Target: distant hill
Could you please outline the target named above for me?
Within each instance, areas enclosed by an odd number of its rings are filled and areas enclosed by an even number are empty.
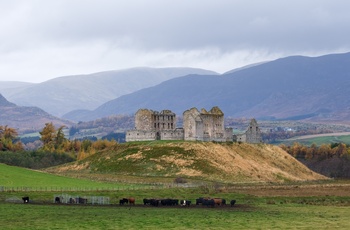
[[[55,117],[36,107],[30,107],[18,106],[15,104],[10,102],[0,94],[0,125],[4,126],[7,125],[12,128],[15,128],[20,134],[28,132],[33,132],[38,131],[44,129],[45,123],[52,122],[56,126],[60,126],[64,125],[67,126],[71,126],[73,122],[71,122]]]
[[[320,120],[350,120],[350,71],[350,53],[335,54],[318,57],[311,57],[295,56],[283,58],[234,71],[221,75],[190,75],[169,80],[152,87],[146,88],[110,101],[91,111],[82,111],[71,116],[67,114],[65,118],[76,120],[90,120],[115,114],[134,114],[139,108],[146,108],[156,110],[169,109],[181,116],[184,111],[193,107],[209,109],[214,106],[219,106],[226,116],[239,117],[254,117],[260,119],[282,119],[299,120],[303,119]]]
[[[12,89],[18,90],[16,89],[21,89],[35,85],[35,83],[22,82],[14,81],[0,81],[0,90],[9,91],[14,90]]]
[[[325,179],[327,178],[310,170],[279,147],[265,144],[260,144],[256,145],[243,143],[241,144],[219,144],[208,142],[146,142],[142,143],[133,143],[123,144],[118,148],[113,150],[95,154],[83,160],[47,169],[48,172],[64,175],[70,172],[84,172],[89,174],[89,177],[94,174],[100,174],[125,175],[143,177],[162,177],[175,178],[179,177],[210,181],[227,182],[277,182],[315,180]]]
[[[110,100],[114,99],[120,96],[134,92],[143,88],[150,87],[170,79],[191,74],[200,74],[205,75],[218,73],[207,70],[191,68],[148,68],[135,68],[122,70],[108,71],[91,74],[59,77],[42,83],[23,86],[17,88],[5,82],[0,89],[0,93],[10,100],[19,105],[26,106],[36,106],[56,116],[60,116],[74,110],[86,109],[91,110]],[[4,88],[6,83],[9,88]]]

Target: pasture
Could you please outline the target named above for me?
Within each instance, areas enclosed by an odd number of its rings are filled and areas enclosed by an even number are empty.
[[[115,182],[104,182],[89,180],[86,173],[83,179],[64,177],[0,164],[0,228],[5,229],[169,229],[311,229],[350,229],[348,218],[350,214],[350,181],[331,180],[307,182],[271,183],[247,183],[225,184],[213,183],[203,184],[196,187],[176,187],[160,186],[150,189],[143,184]],[[79,197],[102,196],[110,198],[110,204],[106,205],[78,204],[54,204],[54,198],[61,193]],[[171,198],[191,200],[193,204],[188,207],[174,206],[161,206],[156,207],[143,205],[142,198]],[[194,200],[199,197],[219,197],[228,200],[234,199],[238,201],[232,208],[230,205],[210,207],[200,205],[196,206]],[[125,197],[135,197],[135,205],[119,205],[119,200]],[[27,189],[1,190],[5,186],[21,187],[27,186],[40,189]],[[57,191],[41,189],[41,187],[63,187]],[[27,196],[30,198],[30,202],[25,204],[20,199]],[[76,190],[72,189],[80,187],[89,189]],[[115,190],[116,186],[122,189]],[[138,180],[142,180],[141,176]]]
[[[1,201],[0,208],[0,225],[2,229],[165,229],[169,228],[174,229],[350,229],[348,218],[350,214],[350,201],[348,197],[268,197],[239,194],[224,194],[215,194],[215,196],[230,196],[238,197],[238,204],[233,207],[228,206],[211,208],[193,205],[186,207],[177,206],[173,207],[158,207],[144,206],[140,204],[134,205],[119,205],[115,204],[102,206],[86,205],[69,205],[46,203],[15,204]],[[165,196],[171,196],[181,192],[183,196],[197,196],[194,190],[168,191],[148,191],[148,196],[155,196],[161,194]],[[44,194],[32,194],[34,201]],[[12,193],[5,196],[12,196],[17,195]],[[138,192],[134,191],[134,195]]]
[[[106,190],[144,187],[146,185],[138,184],[139,185],[122,183],[113,182],[115,183],[107,182],[95,181],[87,179],[80,179],[62,176],[55,175],[38,171],[12,166],[9,166],[4,164],[0,164],[0,191],[4,187],[15,190],[58,190],[58,191],[67,189],[74,190],[93,190],[102,189]]]
[[[139,189],[131,190],[109,191],[78,192],[74,194],[85,196],[94,195],[111,197],[111,205],[53,204],[54,192],[0,192],[0,228],[5,229],[165,229],[169,228],[174,229],[350,229],[348,218],[350,214],[350,181],[330,181],[330,182],[270,185],[238,185],[233,188],[227,189],[208,190],[202,187],[194,188],[174,188],[147,190]],[[185,198],[191,200],[193,204],[189,207],[173,206],[163,206],[155,207],[142,205],[142,199],[152,197],[164,198],[171,197],[181,199]],[[195,198],[201,196],[220,197],[237,200],[235,206],[216,206],[212,208],[194,204]],[[28,195],[32,201],[28,204],[5,202],[12,197],[21,197]],[[131,196],[136,197],[136,205],[118,205],[119,198]]]
[[[287,139],[280,142],[278,144],[292,145],[294,142],[298,142],[304,145],[311,146],[313,143],[319,146],[323,144],[342,143],[349,145],[350,145],[350,135],[339,135],[326,134],[322,135],[313,135],[303,136],[296,138]]]

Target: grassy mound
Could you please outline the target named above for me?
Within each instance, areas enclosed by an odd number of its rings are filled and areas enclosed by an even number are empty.
[[[310,170],[288,154],[279,147],[266,144],[252,144],[197,142],[148,142],[128,143],[119,145],[118,148],[98,153],[83,160],[50,169],[49,172],[60,173],[70,172],[74,171],[79,172],[84,171],[90,174],[109,174],[130,176],[147,177],[189,178],[193,179],[223,182],[277,182],[298,181],[326,179],[325,177]]]

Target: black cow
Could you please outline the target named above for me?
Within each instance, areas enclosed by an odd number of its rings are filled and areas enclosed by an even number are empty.
[[[190,206],[191,202],[190,200],[181,200],[180,203],[181,206]]]
[[[76,199],[71,197],[70,199],[69,197],[69,203],[71,204],[75,204],[76,203]]]
[[[171,204],[171,199],[163,199],[161,200],[160,201],[161,205],[166,206],[170,206]]]
[[[143,201],[144,205],[150,204],[151,203],[151,199],[148,199],[144,198]]]
[[[230,203],[231,207],[235,205],[236,201],[237,200],[231,200]]]
[[[125,203],[128,204],[129,202],[130,201],[126,198],[122,198],[124,199],[120,199],[119,203],[120,205],[124,205]]]
[[[222,199],[222,205],[226,205],[226,199]]]
[[[88,199],[84,198],[79,197],[78,200],[78,202],[76,203],[83,204],[87,204],[87,200]]]
[[[177,205],[179,204],[179,200],[177,199],[162,199],[161,202],[162,205],[166,206],[170,206]]]
[[[150,205],[155,206],[159,206],[159,200],[157,199],[150,199]]]
[[[198,205],[202,203],[203,203],[203,198],[202,197],[197,199],[196,200],[196,205]]]
[[[25,203],[29,203],[29,197],[28,196],[26,197],[22,197],[23,202]]]
[[[215,203],[214,199],[203,199],[202,205],[204,205],[208,207],[211,206],[211,207],[215,207]]]
[[[55,203],[61,203],[61,198],[59,197],[55,197]]]

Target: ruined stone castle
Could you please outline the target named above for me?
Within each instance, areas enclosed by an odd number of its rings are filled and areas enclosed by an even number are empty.
[[[219,142],[236,141],[252,143],[259,143],[262,141],[261,136],[261,132],[255,119],[252,120],[248,129],[243,135],[233,135],[233,128],[224,128],[224,114],[219,107],[213,107],[209,112],[204,109],[199,111],[195,108],[187,110],[183,113],[183,128],[178,128],[176,125],[176,114],[168,110],[162,110],[161,112],[145,109],[139,109],[135,115],[135,129],[127,131],[126,136],[126,141],[141,141],[164,140],[178,140],[201,141],[215,141]]]

